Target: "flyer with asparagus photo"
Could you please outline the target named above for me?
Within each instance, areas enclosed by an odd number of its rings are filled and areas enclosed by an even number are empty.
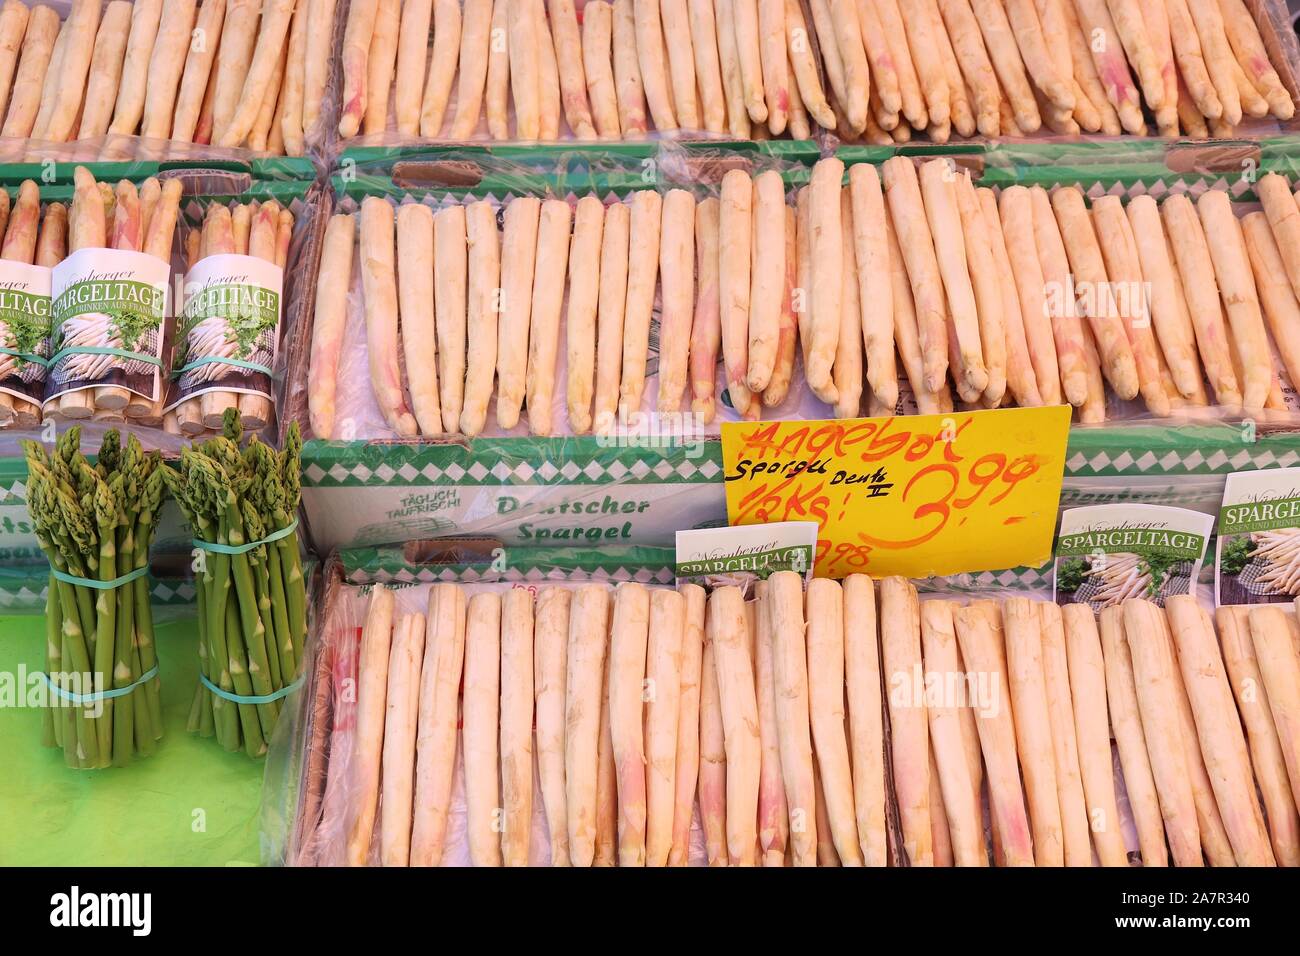
[[[0,392],[34,403],[42,401],[49,354],[51,269],[18,261],[0,260]]]
[[[278,351],[283,272],[276,264],[250,255],[221,254],[204,257],[188,273],[185,286],[186,300],[180,317],[173,371],[178,386],[168,406],[211,391],[261,394],[269,399],[272,395],[271,376]]]
[[[170,265],[157,257],[132,250],[88,248],[73,253],[52,269],[53,357],[47,400],[71,392],[102,389],[125,389],[152,401],[160,398],[159,390]]]
[[[1212,515],[1175,507],[1135,504],[1114,504],[1070,509],[1063,513],[1054,557],[1054,598],[1058,604],[1087,604],[1097,611],[1136,598],[1150,601],[1162,607],[1169,596],[1192,593],[1214,522]]]
[[[1222,507],[1219,516],[1215,571],[1216,605],[1241,605],[1292,602],[1300,592],[1300,468],[1239,472],[1227,476]]]

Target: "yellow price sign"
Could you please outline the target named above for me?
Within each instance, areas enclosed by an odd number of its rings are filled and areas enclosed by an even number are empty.
[[[838,578],[854,572],[919,577],[1040,565],[1050,558],[1062,481],[1070,418],[1069,406],[1017,408],[918,416],[842,420],[723,423],[722,440],[728,514],[731,525],[787,521],[817,521],[820,527],[815,566],[817,576]]]

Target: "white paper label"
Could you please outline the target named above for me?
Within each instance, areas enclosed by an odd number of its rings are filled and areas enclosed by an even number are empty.
[[[1258,470],[1228,475],[1219,519],[1215,571],[1216,605],[1239,605],[1292,602],[1300,592],[1300,468]]]
[[[164,342],[170,265],[159,258],[131,250],[88,248],[75,252],[52,269],[52,350],[57,359],[50,371],[48,397],[89,388],[105,386],[123,387],[150,400],[158,398]]]
[[[676,532],[676,575],[679,579],[703,579],[714,585],[757,577],[765,578],[774,571],[791,570],[810,578],[813,570],[818,529],[817,522],[778,522]]]
[[[9,260],[0,260],[0,350],[0,392],[20,397],[39,404],[43,397],[47,369],[43,361],[50,357],[51,303],[51,268]]]
[[[1088,603],[1095,611],[1134,598],[1146,599],[1162,606],[1167,596],[1192,593],[1214,522],[1213,516],[1185,509],[1155,505],[1117,504],[1069,509],[1063,513],[1055,550],[1054,571],[1054,597],[1059,604]]]

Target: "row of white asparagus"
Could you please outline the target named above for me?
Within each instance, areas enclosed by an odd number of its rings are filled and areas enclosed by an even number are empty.
[[[962,137],[1092,133],[1148,135],[1148,113],[1160,136],[1230,136],[1243,117],[1291,119],[1295,104],[1268,56],[1259,27],[1243,0],[855,0],[810,0],[839,135],[844,139],[862,138],[883,145],[908,141],[915,131],[926,131],[932,141],[945,142],[953,132]]]
[[[492,139],[554,140],[567,133],[579,139],[643,137],[651,131],[707,131],[743,139],[782,135],[803,139],[818,125],[849,141],[862,137],[883,144],[908,141],[916,130],[939,142],[959,136],[1032,135],[1045,128],[1058,134],[1148,132],[1144,103],[1162,135],[1229,136],[1243,116],[1291,119],[1294,103],[1269,58],[1259,28],[1242,0],[809,0],[811,32],[799,0],[587,0],[578,11],[571,0],[378,0],[365,0],[350,7],[343,44],[344,100],[338,131],[344,138],[389,130],[391,100],[398,134],[465,141],[478,135],[483,114]],[[824,89],[816,51],[830,88]]]
[[[60,203],[51,203],[42,210],[39,187],[32,180],[22,182],[12,208],[8,192],[0,189],[0,234],[4,238],[0,249],[0,259],[51,267],[64,259],[67,253],[68,207]],[[28,401],[17,395],[0,392],[0,426],[34,427],[40,422],[40,401]],[[18,374],[18,364],[15,356],[0,356],[0,379]],[[19,344],[10,333],[0,344],[11,349]],[[43,355],[48,358],[49,351],[45,349]]]
[[[388,425],[398,436],[481,433],[495,386],[497,426],[514,428],[526,399],[529,429],[540,436],[558,431],[551,406],[562,341],[568,432],[604,431],[641,408],[658,287],[658,411],[677,412],[685,392],[704,423],[712,422],[718,359],[732,407],[750,419],[786,401],[799,353],[804,382],[838,417],[892,413],[899,403],[900,364],[919,412],[927,415],[962,408],[1072,404],[1085,424],[1107,418],[1107,389],[1161,417],[1214,405],[1229,414],[1286,409],[1279,370],[1300,383],[1300,209],[1284,177],[1268,173],[1256,185],[1264,209],[1238,218],[1226,193],[1211,189],[1194,202],[1186,196],[1086,199],[1077,186],[978,188],[946,161],[894,157],[881,166],[845,165],[834,157],[820,161],[790,207],[780,173],[729,171],[717,197],[698,201],[686,190],[636,192],[626,201],[513,199],[506,203],[502,237],[488,200],[439,210],[368,197],[360,209],[361,282],[373,393]],[[330,223],[319,281],[308,390],[314,434],[332,437],[356,225],[342,214]]]
[[[0,136],[59,143],[110,136],[131,136],[302,155],[306,137],[321,115],[331,60],[335,0],[202,0],[109,0],[73,0],[65,22],[51,6],[6,0],[0,10]],[[109,144],[104,158],[125,158],[123,144]]]
[[[189,229],[185,236],[187,270],[209,256],[225,254],[245,255],[271,262],[282,270],[286,268],[295,220],[293,212],[271,199],[267,202],[238,203],[231,207],[215,203],[209,206],[200,225]],[[182,402],[163,416],[163,428],[168,432],[194,436],[222,430],[225,409],[238,407],[244,428],[259,430],[274,422],[274,404],[267,396],[251,392],[240,393],[213,390]],[[199,355],[231,354],[233,341],[228,330],[222,327],[225,334],[220,342],[209,343]],[[215,376],[225,375],[232,367],[219,364],[209,366]]]
[[[1258,532],[1252,535],[1252,559],[1263,563],[1264,567],[1256,582],[1269,586],[1271,593],[1294,595],[1300,594],[1300,528],[1283,528],[1278,530]]]
[[[350,865],[436,865],[445,857],[460,716],[469,858],[476,865],[528,865],[533,814],[534,752],[552,865],[686,865],[696,804],[708,865],[887,865],[886,793],[891,782],[901,821],[902,851],[910,865],[987,866],[996,865],[1128,866],[1112,761],[1113,735],[1143,866],[1300,865],[1300,643],[1294,614],[1276,606],[1219,609],[1217,627],[1191,596],[1171,597],[1166,611],[1138,598],[1101,612],[1031,600],[922,601],[904,578],[872,580],[861,575],[809,583],[783,571],[758,586],[755,601],[735,587],[662,589],[638,585],[562,587],[467,593],[455,583],[433,586],[427,613],[394,618],[393,592],[375,587],[361,639],[355,736],[347,765],[346,858]],[[882,691],[889,718],[892,777],[886,773]]]

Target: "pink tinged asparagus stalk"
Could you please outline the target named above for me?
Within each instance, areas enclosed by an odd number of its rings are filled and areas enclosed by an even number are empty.
[[[1002,191],[999,206],[1006,251],[1011,264],[1019,299],[1027,346],[1034,369],[1039,393],[1044,403],[1050,405],[1058,404],[1062,401],[1060,369],[1045,294],[1045,277],[1039,258],[1035,237],[1033,204],[1028,188],[1013,186]]]
[[[613,867],[617,865],[618,847],[617,825],[618,821],[617,769],[614,756],[610,723],[609,684],[610,661],[607,653],[605,657],[599,720],[599,738],[595,790],[595,853],[592,865],[599,867]],[[607,621],[612,612],[612,605],[606,605]]]
[[[369,53],[379,6],[379,0],[360,0],[350,4],[340,56],[343,74],[342,103],[339,133],[344,139],[357,135],[366,110]]]
[[[436,381],[438,386],[443,430],[448,433],[455,433],[464,408],[467,350],[467,266],[468,252],[466,207],[453,206],[439,211],[433,218],[434,276],[434,294],[436,313]]]
[[[1275,606],[1253,608],[1250,612],[1250,630],[1254,652],[1265,690],[1294,799],[1300,807],[1300,656],[1291,626],[1283,611]]]
[[[569,627],[572,592],[561,587],[548,587],[539,592],[536,599],[533,653],[533,681],[535,697],[537,763],[553,866],[569,866],[564,756],[565,736],[565,691],[566,645]]]
[[[716,650],[706,611],[703,634],[700,695],[698,795],[707,860],[709,867],[724,867],[728,865],[727,835],[727,757],[716,660]]]
[[[419,123],[422,135],[437,138],[443,127],[447,104],[463,46],[461,5],[455,0],[437,0],[434,9],[434,42],[420,110]],[[476,16],[476,21],[466,23],[464,37],[472,42],[471,50],[476,52],[482,48],[481,36],[487,32],[491,17],[489,4],[466,5],[465,20],[472,14]],[[468,75],[466,95],[476,107],[486,70],[487,58],[483,57],[475,64],[459,64],[462,71]],[[418,86],[418,79],[412,78],[412,85]]]
[[[622,368],[623,337],[630,235],[630,210],[627,204],[616,201],[607,208],[601,248],[596,341],[597,345],[594,402],[594,428],[597,433],[608,434],[616,420]]]
[[[691,826],[700,766],[701,689],[706,607],[706,595],[702,587],[694,584],[683,584],[680,588],[683,604],[683,621],[676,751],[675,756],[674,800],[671,844],[667,862],[669,866],[685,866],[688,859]]]
[[[1038,607],[1042,632],[1042,658],[1064,844],[1066,866],[1092,866],[1092,852],[1076,732],[1064,627],[1061,608],[1054,603],[1042,602]]]
[[[565,693],[565,792],[570,858],[574,866],[591,867],[595,851],[597,820],[597,779],[610,592],[602,585],[586,585],[573,594],[569,623]]]
[[[1091,607],[1085,604],[1070,604],[1062,607],[1066,661],[1072,705],[1077,756],[1085,801],[1086,822],[1101,866],[1115,867],[1128,865],[1115,795],[1106,694],[1105,664],[1096,621]]]
[[[533,784],[533,737],[534,695],[533,691],[534,623],[531,589],[516,586],[501,596],[500,667],[500,763],[502,809],[499,828],[502,862],[507,866],[527,866],[529,858],[529,839],[531,831]]]
[[[676,764],[680,708],[683,642],[686,623],[685,599],[676,591],[655,589],[650,597],[645,714],[644,718],[647,768],[646,791],[647,808],[645,861],[648,866],[667,866],[672,847],[676,796]]]
[[[466,365],[462,409],[459,424],[460,431],[469,436],[477,435],[485,424],[497,361],[500,252],[500,244],[494,208],[487,200],[469,204],[465,214],[466,224],[468,286],[466,302]],[[441,381],[449,385],[460,380],[445,372]],[[444,347],[440,352],[447,359],[451,350]],[[435,216],[435,243],[438,232],[438,222]],[[444,412],[449,404],[443,401]]]
[[[991,251],[991,239],[977,195],[968,175],[963,174],[956,177],[955,194],[965,241],[965,251],[978,314],[981,349],[989,381],[984,390],[984,400],[995,406],[1000,403],[1007,387],[1007,360],[1001,282]]]
[[[809,714],[808,658],[806,653],[802,578],[793,571],[780,571],[769,577],[759,611],[768,615],[773,647],[773,676],[775,685],[777,730],[790,824],[790,839],[793,863],[797,866],[815,866],[817,861],[816,794]]]
[[[696,204],[693,195],[685,190],[674,189],[668,192],[663,199],[659,262],[661,281],[661,310],[659,330],[658,409],[663,412],[678,411],[686,384],[691,340],[692,315],[695,296],[694,277]]]
[[[434,216],[431,208],[421,203],[404,203],[396,215],[398,284],[403,349],[413,412],[422,434],[428,436],[442,434],[443,420],[439,404],[434,309],[434,265],[432,258],[434,243]]]
[[[411,838],[410,861],[412,866],[436,866],[442,861],[455,766],[458,708],[465,651],[466,623],[466,601],[461,585],[443,583],[432,586],[429,597],[424,657],[422,667],[416,751],[415,810]]]
[[[838,399],[832,375],[842,320],[841,298],[842,292],[843,246],[840,191],[845,165],[836,158],[826,158],[818,162],[813,168],[809,192],[809,217],[811,237],[811,288],[807,290],[810,338],[805,355],[805,375],[810,389],[823,401],[833,405]]]
[[[360,219],[360,241],[368,352],[372,387],[381,410],[390,427],[401,437],[413,437],[417,431],[416,420],[407,407],[398,364],[398,298],[396,284],[394,242],[394,209],[383,197],[367,197],[362,203]]]
[[[869,164],[857,164],[849,169],[849,182],[853,208],[853,237],[858,279],[862,335],[865,349],[866,377],[872,391],[885,406],[892,408],[897,403],[898,387],[894,351],[892,282],[889,273],[889,252],[885,223],[884,197],[875,167]]]
[[[1140,196],[1130,201],[1126,210],[1139,257],[1142,276],[1150,287],[1150,314],[1166,361],[1179,392],[1189,397],[1202,387],[1202,375],[1197,357],[1194,332],[1175,270],[1156,203],[1150,196]]]
[[[726,784],[726,821],[728,854],[734,865],[756,866],[758,796],[761,767],[761,750],[753,667],[750,655],[743,597],[737,587],[723,587],[714,590],[708,602],[708,627],[717,675],[719,703],[723,721],[727,771]]]
[[[763,404],[770,407],[782,404],[788,394],[793,376],[799,331],[795,303],[798,268],[797,213],[794,207],[786,206],[784,210],[785,260],[784,278],[781,299],[776,363],[769,383],[762,396]]]
[[[628,255],[627,292],[623,321],[623,345],[620,401],[630,415],[640,410],[644,391],[650,332],[658,270],[663,201],[659,194],[651,190],[640,190],[632,197]]]
[[[1275,866],[1253,781],[1249,753],[1213,628],[1193,596],[1177,595],[1166,599],[1166,613],[1175,644],[1184,687],[1192,706],[1196,733],[1217,804],[1238,866]]]
[[[689,374],[691,386],[691,408],[706,424],[712,421],[715,410],[716,369],[721,339],[719,304],[719,199],[710,197],[697,204],[695,216],[696,280],[696,292],[689,353]]]
[[[789,834],[789,817],[781,766],[776,711],[776,698],[773,665],[773,643],[770,618],[764,598],[766,583],[758,583],[757,588],[758,608],[755,617],[755,678],[759,719],[759,731],[762,750],[758,819],[758,833],[764,866],[783,866]]]
[[[645,679],[649,609],[649,594],[644,586],[625,582],[616,589],[610,647],[610,723],[617,773],[619,808],[619,866],[644,866],[646,830],[646,760],[642,714],[642,686]]]
[[[467,836],[472,864],[476,866],[501,866],[501,849],[498,834],[501,830],[502,813],[499,786],[498,746],[502,600],[498,593],[481,593],[472,596],[468,602],[463,697],[462,736],[467,814]]]
[[[1053,332],[1064,397],[1071,405],[1081,405],[1087,398],[1087,388],[1081,324],[1076,301],[1070,293],[1070,274],[1068,260],[1047,192],[1039,186],[1029,189],[1035,243],[1045,284],[1047,309]]]
[[[533,286],[526,387],[530,432],[539,436],[552,434],[552,401],[557,373],[556,364],[559,350],[561,314],[564,295],[563,277],[567,268],[569,251],[571,211],[567,201],[552,199],[543,203],[538,230],[536,263]]]
[[[722,179],[718,229],[719,255],[718,288],[723,362],[727,386],[733,407],[742,415],[748,410],[751,396],[747,386],[748,374],[748,326],[751,307],[750,256],[752,221],[752,183],[748,174],[742,170],[730,170]]]
[[[937,685],[938,693],[930,695],[927,710],[932,762],[931,770],[938,779],[932,782],[932,795],[938,785],[938,802],[944,808],[953,859],[957,866],[988,866],[984,844],[977,785],[973,780],[980,768],[969,766],[967,750],[962,734],[959,694],[964,695],[968,685],[962,673],[953,619],[953,605],[948,601],[930,600],[921,604],[921,631],[926,683]]]
[[[915,588],[903,577],[887,577],[880,581],[880,606],[882,654],[889,705],[894,782],[903,829],[903,848],[913,866],[933,865],[932,835],[929,802],[929,739],[924,697],[914,685],[922,673],[920,610]]]
[[[419,713],[419,680],[424,650],[425,615],[417,613],[404,615],[395,628],[391,644],[382,763],[381,840],[380,859],[383,866],[408,866],[410,858],[417,722]]]
[[[865,866],[887,866],[883,719],[880,685],[880,658],[877,636],[874,584],[866,575],[852,574],[843,581],[845,666],[854,797],[858,837]]]
[[[535,197],[517,197],[506,205],[501,262],[500,306],[497,363],[497,418],[499,426],[508,430],[517,424],[525,394],[534,271],[541,202]]]
[[[785,275],[784,257],[785,247],[785,188],[779,172],[769,169],[753,179],[753,272],[751,279],[747,372],[747,386],[753,392],[762,392],[768,385],[776,363],[780,323],[781,288]]]
[[[390,652],[393,630],[394,598],[392,592],[381,585],[374,585],[362,633],[358,675],[354,765],[354,783],[356,794],[348,824],[346,859],[348,866],[364,866],[368,859],[379,795],[380,769],[384,731]]]
[[[460,44],[457,56],[458,77],[456,110],[449,134],[452,140],[470,139],[479,124],[494,40],[504,46],[508,43],[504,34],[499,39],[493,37],[494,7],[492,0],[470,0],[464,6]],[[441,127],[443,117],[439,115],[436,119]],[[429,119],[431,127],[436,117],[430,115]],[[441,104],[445,112],[445,99]],[[500,0],[503,9],[505,0]]]
[[[569,285],[565,332],[567,381],[566,386],[566,400],[570,430],[577,434],[589,432],[592,422],[600,264],[600,254],[604,223],[604,205],[597,196],[586,196],[579,200],[575,208],[572,247],[569,257]]]
[[[1286,275],[1296,296],[1300,299],[1300,212],[1287,180],[1279,174],[1269,173],[1261,177],[1256,186],[1256,191],[1273,232],[1285,266]]]
[[[1001,866],[1034,866],[1034,850],[1017,761],[1016,730],[1013,719],[1007,667],[997,633],[990,616],[980,608],[973,606],[954,611],[954,621],[964,666],[967,672],[986,682],[990,694],[976,714],[976,723],[988,781],[990,810],[994,823],[994,832],[1001,847]]]

